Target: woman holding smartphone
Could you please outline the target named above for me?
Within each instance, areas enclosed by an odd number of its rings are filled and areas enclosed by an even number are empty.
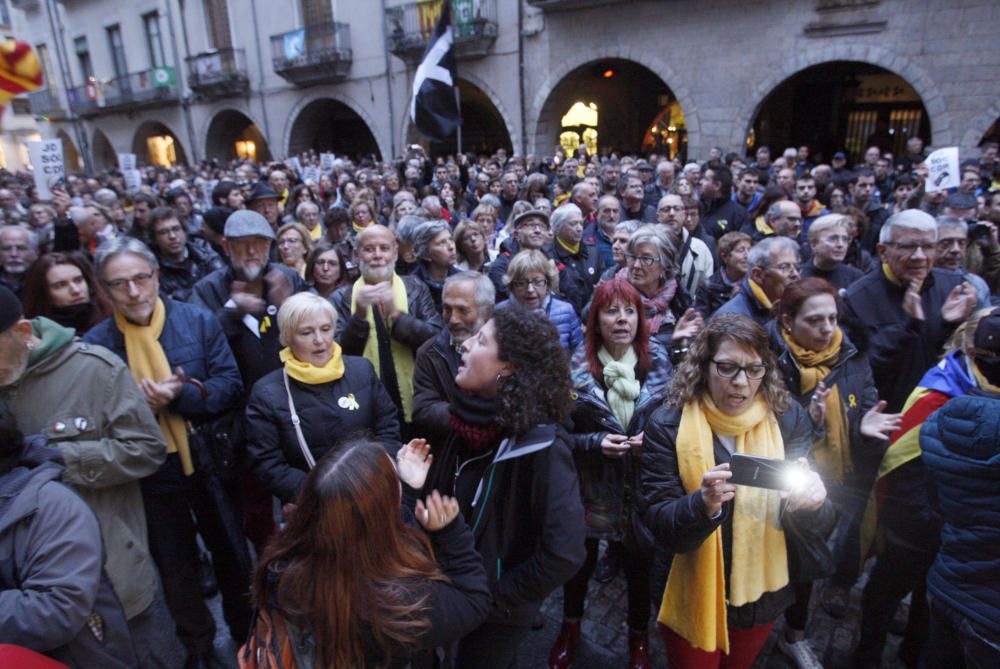
[[[785,527],[794,524],[798,534],[822,536],[834,518],[822,480],[805,459],[814,439],[814,426],[807,412],[790,398],[777,372],[776,363],[764,329],[743,315],[725,314],[712,319],[692,340],[689,352],[676,371],[664,406],[657,410],[646,425],[641,470],[642,493],[646,507],[645,520],[657,543],[656,549],[674,554],[658,617],[670,667],[751,667],[778,617],[795,598],[789,572]],[[791,490],[781,491],[733,485],[730,461],[735,453],[800,462],[800,484]]]

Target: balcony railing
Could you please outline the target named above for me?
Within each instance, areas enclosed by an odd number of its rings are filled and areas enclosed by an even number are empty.
[[[192,90],[203,98],[215,98],[245,94],[249,87],[249,80],[247,72],[245,50],[225,48],[199,54],[187,58],[188,82]]]
[[[275,72],[298,87],[342,81],[349,74],[353,58],[350,39],[350,26],[344,23],[326,22],[271,36],[272,59]]]
[[[83,86],[75,87],[68,92],[70,107],[76,113],[82,116],[91,116],[109,112],[126,111],[150,107],[160,107],[179,103],[179,97],[177,83],[171,68],[158,68],[129,74],[125,77],[103,81],[92,80]]]
[[[575,10],[583,8],[603,5],[620,4],[635,0],[527,0],[528,4],[546,11],[562,11]]]
[[[58,95],[58,91],[54,90],[50,87],[46,87],[29,93],[27,95],[30,112],[37,116],[45,116],[58,119],[66,116],[66,110]]]
[[[428,0],[423,2],[413,2],[386,9],[390,52],[408,62],[417,62],[422,55],[440,14],[441,2],[450,0]],[[451,0],[452,4],[452,22],[454,27],[456,57],[471,58],[486,56],[497,38],[497,0]]]

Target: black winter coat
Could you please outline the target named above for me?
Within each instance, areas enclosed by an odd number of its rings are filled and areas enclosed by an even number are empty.
[[[546,254],[554,259],[560,274],[560,293],[574,308],[578,315],[582,313],[584,308],[589,302],[595,286],[604,271],[604,267],[600,253],[596,246],[581,243],[579,251],[573,255],[556,241],[546,249]]]
[[[433,445],[443,444],[450,430],[450,417],[449,406],[455,395],[457,389],[455,378],[462,357],[455,347],[451,345],[451,333],[445,328],[437,336],[423,344],[417,353],[413,378],[413,415],[414,435],[425,438]]]
[[[723,544],[727,589],[729,582],[729,569],[731,561],[733,501],[725,503],[717,520],[709,518],[699,490],[686,494],[679,472],[676,449],[676,440],[681,417],[681,408],[664,405],[653,414],[646,425],[641,468],[641,490],[646,524],[656,538],[658,552],[681,553],[695,550],[721,525],[723,529]],[[748,628],[774,621],[794,600],[794,592],[791,584],[775,592],[764,593],[759,600],[736,608],[727,606],[729,626],[739,628]],[[817,434],[806,411],[793,402],[779,418],[779,427],[784,441],[785,459],[791,460],[808,455]],[[800,534],[812,536],[815,541],[823,541],[834,520],[833,506],[828,501],[816,512],[782,513],[782,524],[794,523]],[[716,437],[714,443],[714,456],[716,464],[731,462],[731,455]],[[662,594],[665,582],[654,584],[653,592]]]
[[[371,363],[363,358],[344,356],[344,375],[336,381],[317,385],[306,384],[289,377],[289,384],[305,441],[316,461],[342,439],[353,433],[369,431],[381,442],[390,456],[394,456],[400,446],[400,429],[395,405],[375,373]],[[288,398],[283,379],[283,368],[265,375],[253,388],[246,410],[250,466],[257,479],[284,503],[294,501],[307,475],[308,466],[302,453],[290,415]]]
[[[217,254],[205,240],[197,238],[191,238],[187,244],[188,258],[182,262],[175,262],[163,257],[161,253],[156,253],[159,263],[160,291],[178,301],[188,301],[194,286],[198,281],[213,272],[224,269],[226,265],[224,260]]]
[[[694,308],[707,320],[720,308],[727,302],[734,297],[734,286],[726,282],[722,275],[723,270],[719,269],[697,289],[695,299]]]
[[[437,450],[422,494],[435,490],[457,497],[464,517],[471,524],[478,551],[482,558],[494,597],[494,606],[487,622],[514,625],[528,625],[547,595],[574,576],[585,559],[584,515],[579,493],[579,485],[566,433],[554,424],[542,424],[521,435],[504,439],[495,450],[476,455],[465,454],[456,434],[441,448]]]

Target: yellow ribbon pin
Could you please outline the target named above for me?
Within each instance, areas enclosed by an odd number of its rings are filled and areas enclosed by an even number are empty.
[[[848,399],[850,409],[851,408],[855,408],[857,407],[857,403],[856,396],[853,394],[849,394]]]
[[[262,335],[267,332],[271,325],[271,322],[269,316],[265,315],[264,319],[261,322],[260,328],[259,330]]]

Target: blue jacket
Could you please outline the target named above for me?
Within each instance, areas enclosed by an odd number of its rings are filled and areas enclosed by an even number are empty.
[[[919,437],[932,502],[938,506],[942,517],[941,547],[928,575],[928,592],[960,618],[968,620],[988,637],[1000,638],[1000,560],[997,549],[1000,544],[1000,399],[974,388],[969,395],[953,398],[927,419]]]
[[[559,332],[560,342],[567,353],[572,353],[583,340],[582,326],[576,312],[571,304],[557,297],[550,295],[546,299],[542,309]],[[497,310],[513,304],[513,300],[506,300],[497,305]]]
[[[713,314],[711,318],[726,313],[737,313],[748,317],[764,327],[771,318],[770,310],[761,303],[753,293],[748,282],[750,278],[746,278],[742,281],[740,291]]]

